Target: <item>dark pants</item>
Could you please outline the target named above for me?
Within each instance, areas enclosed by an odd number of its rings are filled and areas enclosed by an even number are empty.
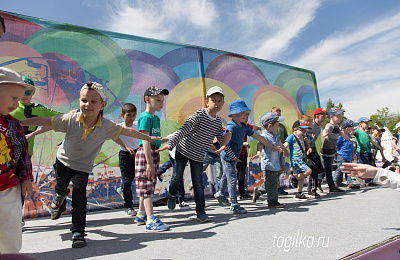
[[[203,162],[199,162],[188,159],[188,158],[176,151],[175,160],[174,173],[170,184],[169,191],[170,195],[175,196],[177,195],[178,190],[187,162],[189,161],[191,172],[191,177],[193,186],[194,194],[196,205],[196,213],[205,213],[205,204],[204,191],[202,179],[202,166]]]
[[[326,179],[330,190],[331,190],[335,189],[335,185],[333,181],[332,173],[333,169],[333,163],[334,157],[327,157],[323,156],[324,165],[325,167]]]
[[[124,204],[125,208],[132,208],[133,204],[132,188],[131,188],[133,180],[135,179],[135,156],[132,156],[129,152],[120,150],[119,155],[119,165],[121,174],[122,184],[122,189],[124,197]]]
[[[245,180],[247,164],[247,156],[248,158],[247,152],[244,154],[239,156],[239,158],[241,161],[236,164],[237,173],[237,177],[239,189],[239,194],[240,196],[244,196],[245,192]]]
[[[73,187],[72,198],[72,226],[70,230],[73,232],[77,232],[84,233],[85,230],[86,212],[87,199],[86,194],[86,188],[87,186],[89,173],[74,170],[66,166],[57,159],[56,158],[55,169],[56,180],[57,182],[55,188],[56,193],[61,195],[66,193],[70,182],[72,180]],[[66,207],[66,201],[65,199],[60,208]]]
[[[320,157],[318,154],[319,153],[312,153],[308,158],[312,160],[314,163],[316,167],[313,169],[312,168],[312,172],[309,178],[308,187],[308,192],[316,192],[317,187],[318,183],[318,175],[324,171],[324,169],[322,165]]]
[[[169,168],[174,167],[174,160],[170,155],[169,158],[170,160],[161,165],[158,172],[158,175],[161,175],[165,173]],[[182,202],[185,201],[185,192],[184,188],[183,175],[182,175],[177,194],[178,202]],[[175,171],[173,171],[173,173],[171,177],[171,181],[173,177],[174,178]]]
[[[371,165],[372,166],[376,166],[375,163],[375,161],[373,157],[372,153],[357,153],[358,161],[358,163]],[[367,183],[372,182],[373,180],[373,178],[366,178],[365,181]]]

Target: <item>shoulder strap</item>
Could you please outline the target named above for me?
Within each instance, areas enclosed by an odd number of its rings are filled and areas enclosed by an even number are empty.
[[[293,135],[297,142],[300,147],[300,148],[304,154],[305,156],[306,153],[304,149],[303,148],[303,147],[299,141],[299,140],[294,133]]]

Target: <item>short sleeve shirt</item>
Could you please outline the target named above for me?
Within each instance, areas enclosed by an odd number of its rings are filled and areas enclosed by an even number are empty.
[[[0,116],[0,191],[2,191],[15,186],[18,182],[18,178],[16,177],[15,170],[15,166],[16,166],[13,153],[11,142],[9,135],[8,126],[8,122],[4,116]]]
[[[350,163],[352,161],[352,157],[354,146],[353,142],[351,142],[341,136],[340,135],[337,142],[337,146],[338,150],[337,153]],[[348,135],[349,138],[352,138],[350,137],[352,136]]]
[[[356,129],[355,134],[357,145],[357,153],[371,153],[371,145],[370,141],[371,137],[367,132],[360,130]]]
[[[278,151],[273,151],[269,148],[265,146],[264,147],[261,152],[261,168],[264,172],[264,170],[273,171],[279,171],[281,170],[280,159],[280,152]],[[265,130],[263,130],[261,134],[261,136],[265,138],[271,145],[275,146],[279,146],[280,141],[278,136],[276,133],[272,133]]]
[[[323,141],[321,149],[321,154],[326,157],[334,157],[335,154],[337,150],[337,142],[338,138],[341,133],[341,131],[339,127],[330,123],[328,123],[325,128],[326,131],[327,129],[328,135],[323,138]]]
[[[57,155],[57,159],[69,168],[79,171],[90,173],[93,169],[93,164],[95,159],[101,150],[101,148],[105,141],[110,139],[115,140],[119,137],[122,127],[109,120],[99,116],[97,123],[93,126],[89,128],[85,125],[81,112],[74,110],[68,113],[52,117],[52,126],[55,132],[65,132],[65,138],[58,150]]]
[[[129,136],[120,135],[119,138],[129,147],[134,150],[138,148],[139,146],[139,139],[134,138]],[[129,126],[129,127],[125,125],[125,122],[124,122],[117,124],[123,127],[130,128],[137,130],[137,121],[135,121],[132,126]],[[120,146],[121,150],[123,151],[127,151],[124,146]]]
[[[305,155],[303,151],[300,147],[297,141],[298,140],[303,148],[305,147],[305,145],[303,139],[294,134],[294,133],[289,135],[285,142],[288,142],[289,145],[290,157],[291,160],[296,159],[304,159],[305,157]],[[294,137],[296,136],[296,138]],[[295,139],[297,138],[297,140]]]
[[[239,158],[243,145],[244,137],[253,135],[254,131],[247,125],[245,123],[241,123],[241,127],[233,120],[232,120],[226,125],[225,132],[225,133],[229,131],[233,134],[232,135],[231,139],[228,144],[228,145],[232,150],[235,156]],[[221,157],[226,161],[232,161],[226,153],[227,152],[223,151],[221,153]]]
[[[158,116],[154,115],[154,116],[151,115],[146,111],[139,116],[137,127],[139,132],[145,131],[149,132],[150,137],[151,136],[159,137],[161,136],[160,119]],[[149,145],[155,145],[153,146],[160,147],[161,145],[161,140],[157,140],[149,143],[151,144]],[[143,143],[142,140],[139,141],[140,145],[144,144]]]

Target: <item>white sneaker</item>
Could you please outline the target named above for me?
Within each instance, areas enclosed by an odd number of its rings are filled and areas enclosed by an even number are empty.
[[[128,209],[126,211],[127,216],[136,216],[137,214],[137,212],[132,208]]]
[[[179,203],[179,206],[181,210],[189,210],[190,209],[190,205],[185,202],[186,201],[183,201]]]
[[[123,200],[124,198],[123,192],[120,186],[119,188],[117,188],[118,195],[119,194],[122,198]]]

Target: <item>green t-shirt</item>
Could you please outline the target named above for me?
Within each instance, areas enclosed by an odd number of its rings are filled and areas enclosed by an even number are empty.
[[[51,117],[62,113],[60,113],[50,109],[43,105],[34,103],[26,104],[19,102],[19,104],[18,108],[10,113],[10,115],[19,120],[39,116]],[[38,127],[36,126],[23,126],[25,135],[29,134],[35,131]],[[34,143],[35,137],[28,139],[29,153],[31,157],[33,154]]]
[[[158,116],[154,115],[154,117],[150,115],[147,111],[144,111],[140,116],[138,120],[137,128],[139,132],[145,131],[149,132],[149,135],[152,136],[160,137],[161,135],[160,119]],[[160,148],[161,145],[161,140],[157,140],[150,143],[150,144]],[[141,139],[140,141],[140,145],[144,144],[143,143]]]
[[[357,130],[356,129],[355,134],[357,145],[357,153],[372,153],[370,139],[371,139],[370,135],[366,132],[361,130]]]

